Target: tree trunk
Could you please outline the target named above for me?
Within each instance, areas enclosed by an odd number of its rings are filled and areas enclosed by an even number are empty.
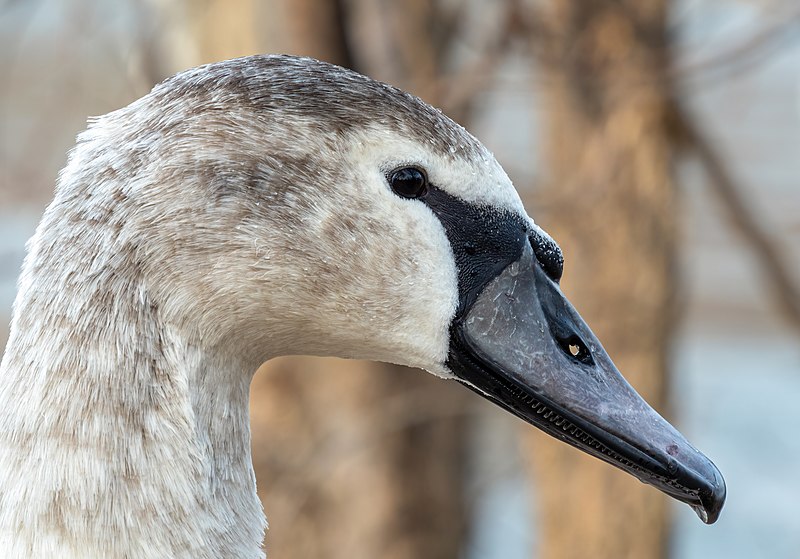
[[[551,0],[541,15],[543,33],[540,46],[547,123],[545,160],[548,174],[536,202],[540,223],[558,240],[565,253],[564,291],[587,320],[625,376],[652,405],[664,413],[667,353],[672,332],[675,241],[675,194],[671,164],[673,155],[665,100],[667,80],[666,0]],[[587,558],[658,558],[665,554],[667,498],[655,490],[597,460],[537,433],[526,440],[530,467],[536,481],[541,532],[539,557],[546,559]]]
[[[266,550],[274,557],[289,558],[410,559],[420,557],[448,559],[458,557],[463,534],[461,491],[461,419],[458,405],[439,389],[442,383],[424,372],[360,362],[307,358],[284,358],[268,363],[255,379],[251,399],[254,459],[260,489],[270,523]]]

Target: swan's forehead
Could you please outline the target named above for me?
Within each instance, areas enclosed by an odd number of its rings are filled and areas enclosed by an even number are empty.
[[[218,114],[215,109],[224,105],[228,121],[237,116],[254,130],[252,138],[262,137],[267,145],[285,144],[281,151],[295,151],[320,156],[325,167],[341,158],[341,149],[350,150],[349,165],[371,164],[387,172],[388,167],[412,164],[424,167],[433,185],[466,202],[524,214],[520,200],[508,177],[489,151],[462,127],[422,100],[398,89],[345,69],[311,59],[286,56],[257,56],[227,61],[187,71],[172,78],[154,89],[153,95],[164,103],[176,102],[182,105],[187,95],[196,96],[200,105],[212,109],[206,114]]]
[[[266,56],[232,60],[189,71],[170,80],[161,87],[165,94],[190,90],[208,96],[210,106],[224,101],[226,106],[240,107],[255,122],[268,122],[270,142],[283,138],[297,150],[339,157],[342,146],[351,149],[350,164],[367,163],[379,166],[383,170],[392,165],[414,164],[425,168],[433,185],[467,202],[495,207],[524,214],[519,198],[506,174],[489,151],[465,129],[422,100],[398,89],[345,69],[311,59],[282,56]]]
[[[424,169],[432,185],[470,204],[509,211],[524,216],[525,212],[521,200],[510,179],[491,153],[471,137],[459,138],[460,134],[453,134],[453,143],[442,145],[441,139],[425,138],[425,130],[415,130],[414,136],[410,137],[395,129],[374,125],[362,129],[355,133],[349,160],[359,162],[363,165],[378,169],[385,175],[398,168],[405,166],[414,166]]]

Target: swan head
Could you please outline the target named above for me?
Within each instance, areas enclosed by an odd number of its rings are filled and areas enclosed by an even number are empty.
[[[694,508],[705,522],[715,522],[725,499],[725,485],[716,467],[656,412],[625,381],[593,333],[558,288],[564,259],[556,243],[528,216],[509,178],[490,152],[460,126],[415,97],[352,72],[311,59],[273,56],[244,58],[190,70],[162,83],[139,102],[97,120],[82,136],[60,183],[87,185],[78,197],[101,208],[131,207],[114,241],[129,251],[165,321],[194,341],[259,362],[280,354],[316,354],[375,360],[417,367],[457,381],[555,437],[620,468]],[[128,181],[113,180],[124,169]]]

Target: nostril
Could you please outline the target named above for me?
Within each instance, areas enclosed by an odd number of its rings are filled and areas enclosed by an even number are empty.
[[[577,335],[573,334],[565,338],[561,338],[557,339],[559,345],[568,357],[583,364],[593,365],[594,361],[591,352],[583,341],[577,336]]]

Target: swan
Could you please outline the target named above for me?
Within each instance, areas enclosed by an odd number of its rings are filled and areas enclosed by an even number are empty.
[[[311,59],[277,55],[247,57],[190,69],[167,80],[131,105],[90,121],[60,174],[54,196],[29,244],[19,282],[7,347],[0,366],[0,546],[4,557],[261,557],[266,520],[256,493],[250,450],[248,391],[253,373],[264,362],[278,355],[305,354],[376,360],[416,367],[458,382],[546,432],[629,473],[693,507],[707,524],[716,521],[726,495],[720,471],[635,393],[558,287],[564,261],[558,245],[528,216],[509,179],[491,153],[467,131],[419,99],[348,70]]]

